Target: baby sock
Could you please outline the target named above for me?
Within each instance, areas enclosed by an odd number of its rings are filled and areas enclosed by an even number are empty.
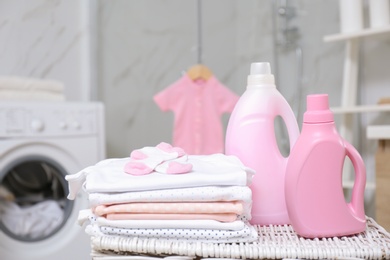
[[[183,149],[177,147],[173,147],[169,144],[163,142],[155,147],[145,147],[141,149],[135,150],[130,154],[131,161],[125,165],[124,171],[129,174],[138,175],[142,175],[151,173],[158,165],[166,161],[178,158],[184,155],[185,153]]]
[[[177,158],[182,156],[185,154],[184,150],[178,147],[174,147],[171,145],[167,143],[162,142],[155,147],[145,147],[141,149],[134,150],[130,155],[131,158],[136,160],[140,160],[153,157],[160,157],[167,160]]]
[[[125,172],[134,175],[143,175],[151,173],[157,165],[161,164],[164,160],[157,158],[146,158],[148,159],[139,160],[135,160],[131,159],[125,166],[124,169]]]
[[[164,162],[158,165],[155,169],[155,171],[160,173],[175,174],[189,173],[192,169],[192,164],[187,162],[187,155],[182,156],[182,157]]]

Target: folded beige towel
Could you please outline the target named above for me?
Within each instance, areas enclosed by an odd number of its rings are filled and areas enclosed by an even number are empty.
[[[25,77],[7,76],[0,76],[0,101],[65,101],[64,89],[64,85],[61,81],[32,78]]]
[[[51,92],[59,93],[63,93],[64,89],[64,85],[62,82],[54,80],[23,77],[9,76],[0,76],[0,90],[18,90],[22,91],[23,90],[28,91],[37,90]]]

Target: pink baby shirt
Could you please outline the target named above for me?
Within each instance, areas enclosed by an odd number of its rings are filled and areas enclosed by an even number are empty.
[[[220,118],[223,113],[231,113],[240,96],[238,96],[221,83],[213,76],[207,81],[201,80],[193,81],[186,74],[162,91],[154,96],[154,100],[162,111],[173,111],[175,115],[173,137],[173,145],[184,149],[189,154],[201,154],[205,155],[217,153],[223,153],[224,147],[222,123]]]

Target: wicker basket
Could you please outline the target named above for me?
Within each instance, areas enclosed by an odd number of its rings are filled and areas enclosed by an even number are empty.
[[[367,218],[367,227],[366,231],[354,236],[317,239],[306,239],[298,236],[290,225],[278,226],[256,226],[259,236],[257,241],[252,243],[242,243],[218,244],[195,242],[178,242],[159,239],[150,239],[128,238],[115,236],[109,237],[91,237],[91,241],[93,250],[99,252],[110,251],[122,256],[128,254],[145,254],[158,256],[169,255],[175,255],[188,256],[200,258],[224,258],[247,259],[281,259],[285,258],[300,259],[390,259],[390,234],[380,226],[372,218]]]

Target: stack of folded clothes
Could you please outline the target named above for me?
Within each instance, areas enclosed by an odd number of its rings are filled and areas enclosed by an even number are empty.
[[[205,155],[186,155],[182,149],[163,143],[155,147],[146,147],[132,152],[130,157],[118,159],[106,159],[75,174],[66,176],[70,189],[69,199],[74,199],[79,189],[83,186],[88,195],[90,208],[80,212],[79,223],[90,222],[86,227],[86,232],[92,237],[117,237],[170,240],[177,241],[218,243],[251,242],[257,240],[257,231],[249,224],[252,198],[249,185],[255,172],[241,163],[238,158],[221,154]]]
[[[56,80],[42,79],[24,77],[10,76],[0,76],[0,101],[65,101],[64,84],[61,82]]]

